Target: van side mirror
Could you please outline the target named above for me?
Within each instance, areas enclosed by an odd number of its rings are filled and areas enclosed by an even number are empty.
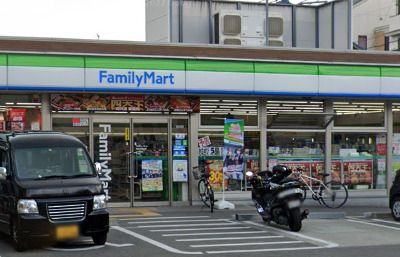
[[[95,167],[96,173],[100,176],[102,173],[102,168],[100,163],[98,162],[95,163]]]
[[[0,180],[6,180],[7,178],[7,169],[4,167],[0,167]]]

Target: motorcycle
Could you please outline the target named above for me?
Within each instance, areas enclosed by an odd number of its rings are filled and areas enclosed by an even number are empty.
[[[264,221],[268,223],[272,221],[280,225],[284,225],[289,226],[290,230],[297,232],[301,230],[302,224],[302,220],[306,218],[309,213],[308,208],[301,212],[301,207],[303,200],[303,191],[301,187],[301,183],[298,180],[288,177],[293,172],[285,166],[279,165],[273,167],[273,171],[265,171],[255,174],[251,171],[245,172],[248,179],[252,185],[252,198],[255,203],[256,209]]]

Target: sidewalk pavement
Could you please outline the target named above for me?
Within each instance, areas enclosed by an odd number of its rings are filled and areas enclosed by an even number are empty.
[[[170,214],[175,215],[210,215],[210,212],[208,208],[200,205],[195,205],[193,206],[170,206],[148,207],[116,208],[109,208],[109,211],[112,218],[137,217],[153,217]],[[303,208],[309,209],[311,213],[317,216],[324,217],[324,216],[329,217],[333,214],[342,214],[342,216],[361,216],[375,218],[383,218],[390,217],[390,211],[389,207],[363,206],[358,206],[346,205],[337,209],[330,209],[323,206],[318,206],[314,204],[310,205],[306,202]],[[229,210],[215,210],[213,215],[233,215],[237,213],[240,214],[257,214],[253,202],[247,202],[245,203],[235,204],[235,209]]]

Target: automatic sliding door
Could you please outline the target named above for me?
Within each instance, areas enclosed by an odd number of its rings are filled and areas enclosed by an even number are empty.
[[[108,202],[125,202],[130,203],[131,198],[130,185],[129,155],[130,149],[130,125],[129,120],[115,120],[109,121],[105,120],[96,120],[93,122],[94,156],[94,161],[101,163],[103,170],[103,174],[100,178],[102,181],[105,191],[109,198]]]
[[[169,201],[169,184],[168,161],[168,152],[169,147],[168,140],[168,124],[167,120],[163,121],[143,122],[134,121],[133,126],[133,147],[134,153],[133,158],[134,180],[134,202],[142,202]]]

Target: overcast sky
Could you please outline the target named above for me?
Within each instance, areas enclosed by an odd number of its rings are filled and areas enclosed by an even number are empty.
[[[145,0],[0,0],[0,36],[16,36],[39,37],[66,38],[97,39],[97,36],[104,40],[120,40],[141,41],[145,41]],[[302,0],[291,0],[292,3],[296,3]]]

